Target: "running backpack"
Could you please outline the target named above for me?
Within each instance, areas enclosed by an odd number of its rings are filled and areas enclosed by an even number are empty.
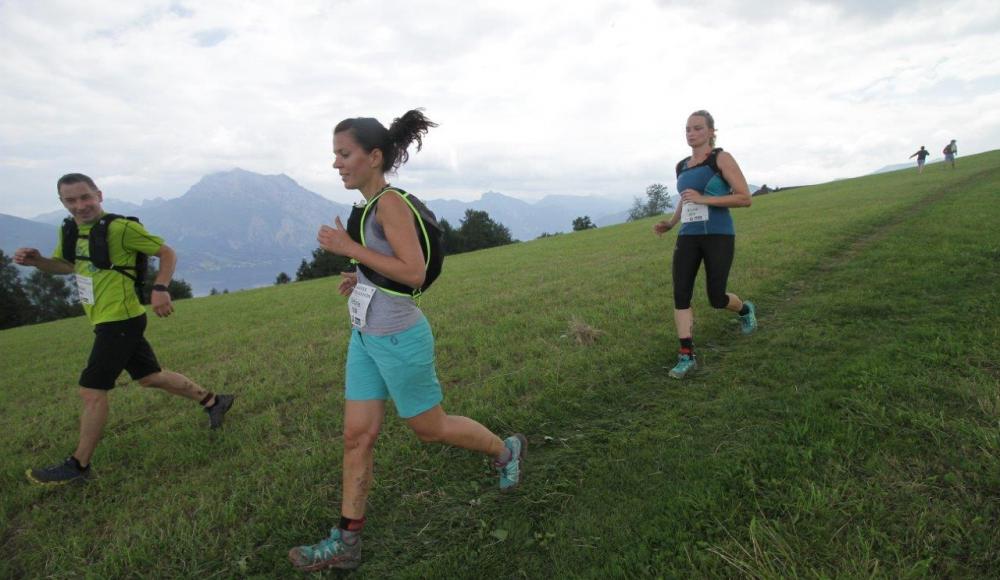
[[[363,206],[355,205],[348,220],[347,229],[349,235],[356,242],[365,247],[364,225],[369,214],[375,207],[382,195],[389,191],[397,192],[414,214],[414,222],[425,261],[425,280],[420,288],[414,288],[390,279],[361,263],[357,263],[357,267],[364,273],[365,277],[380,289],[391,294],[416,297],[429,288],[441,273],[444,258],[443,245],[443,233],[435,215],[424,203],[414,196],[400,189],[386,187],[370,201]]]
[[[108,227],[111,222],[117,219],[125,219],[142,224],[137,217],[114,214],[105,214],[92,227],[88,236],[80,236],[76,221],[71,217],[67,217],[62,224],[62,257],[73,264],[78,260],[86,260],[91,262],[95,268],[103,270],[113,270],[133,280],[136,293],[142,303],[144,303],[142,290],[148,267],[148,256],[140,252],[136,252],[136,263],[134,267],[116,265],[111,263],[108,239]],[[81,237],[88,240],[88,256],[76,255],[77,240]]]
[[[722,152],[723,148],[714,148],[709,154],[706,160],[694,167],[706,165],[712,169],[716,173],[720,173],[717,164],[717,159],[718,153]],[[676,176],[679,176],[686,169],[684,165],[687,161],[691,159],[690,155],[676,164]]]

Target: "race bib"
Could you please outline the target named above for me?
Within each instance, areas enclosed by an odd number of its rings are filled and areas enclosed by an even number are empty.
[[[92,306],[94,303],[93,278],[79,275],[75,275],[76,284],[78,292],[79,301],[83,304]]]
[[[369,304],[377,290],[374,286],[358,283],[354,288],[351,295],[348,300],[349,314],[352,326],[360,330],[365,326]]]
[[[709,218],[709,209],[707,205],[692,203],[683,203],[681,219],[682,223],[690,223],[707,221]]]

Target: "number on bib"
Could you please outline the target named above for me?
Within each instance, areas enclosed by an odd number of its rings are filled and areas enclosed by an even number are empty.
[[[352,326],[360,331],[365,326],[367,317],[368,308],[374,295],[377,290],[374,286],[358,283],[354,288],[348,301],[349,309],[349,314]]]
[[[707,205],[692,203],[688,202],[683,204],[682,211],[682,223],[690,223],[707,221],[709,218],[709,209]]]

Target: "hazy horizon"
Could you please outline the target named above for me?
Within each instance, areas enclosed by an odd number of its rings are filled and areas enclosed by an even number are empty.
[[[956,138],[960,157],[991,149],[1000,138],[1000,4],[976,0],[930,1],[782,0],[755,7],[734,1],[598,0],[576,3],[572,12],[555,2],[400,2],[330,4],[322,1],[194,4],[181,0],[77,3],[55,0],[39,3],[0,3],[0,103],[0,213],[30,217],[57,208],[53,182],[64,173],[78,171],[92,175],[108,196],[133,202],[146,198],[181,196],[202,175],[239,167],[263,174],[287,173],[308,189],[340,204],[355,200],[330,167],[330,129],[344,117],[375,116],[386,124],[410,108],[421,107],[438,123],[393,182],[426,198],[470,200],[489,190],[524,199],[576,194],[629,200],[655,181],[673,188],[673,164],[688,153],[683,128],[689,112],[707,108],[716,118],[719,145],[733,153],[750,182],[761,185],[807,185],[869,173],[906,160],[922,144],[934,153]]]

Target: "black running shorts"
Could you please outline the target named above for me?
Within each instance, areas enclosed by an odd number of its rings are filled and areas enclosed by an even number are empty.
[[[137,317],[121,321],[97,324],[94,329],[95,339],[87,365],[81,375],[79,383],[82,387],[101,390],[109,390],[113,388],[116,380],[123,370],[127,370],[133,380],[137,380],[161,370],[152,347],[144,337],[144,333],[147,323],[147,316],[143,314]]]

